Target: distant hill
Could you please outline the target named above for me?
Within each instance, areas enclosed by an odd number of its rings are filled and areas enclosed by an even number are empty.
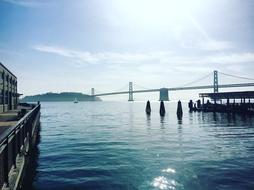
[[[89,95],[84,94],[80,93],[72,92],[52,93],[51,92],[49,93],[42,94],[30,96],[26,96],[19,101],[22,102],[38,102],[36,101],[45,102],[61,102],[74,101],[75,99],[75,98],[79,101],[101,101],[101,99],[97,97],[95,97],[95,98]]]

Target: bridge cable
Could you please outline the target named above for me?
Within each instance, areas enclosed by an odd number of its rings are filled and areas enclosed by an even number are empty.
[[[254,80],[254,78],[250,78],[238,76],[230,74],[222,73],[224,72],[218,72],[223,75],[232,77],[242,79],[250,80]]]
[[[152,88],[148,88],[140,85],[134,84],[133,85],[135,86],[142,89],[146,90],[150,90]]]
[[[212,73],[210,73],[206,75],[191,82],[181,85],[180,87],[185,87],[200,81],[209,77],[209,75],[210,77]]]
[[[127,91],[129,90],[129,84],[125,85],[122,87],[113,91],[114,92]]]

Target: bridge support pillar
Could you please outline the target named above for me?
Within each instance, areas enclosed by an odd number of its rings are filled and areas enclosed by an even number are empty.
[[[158,100],[163,101],[169,101],[168,90],[167,88],[161,88],[160,91],[160,99]]]
[[[217,94],[219,90],[218,87],[218,71],[215,70],[214,73],[214,85],[213,83],[214,89],[214,102],[216,105],[216,100],[217,100],[216,96],[216,92]]]
[[[95,92],[94,88],[91,88],[91,96],[94,96]]]
[[[218,71],[215,70],[214,73],[214,93],[218,93],[219,89],[218,88]]]
[[[95,92],[94,88],[91,88],[91,96],[93,101],[95,101],[95,97],[94,94],[95,96]]]
[[[134,101],[133,96],[133,83],[131,82],[129,82],[129,97],[128,101]]]

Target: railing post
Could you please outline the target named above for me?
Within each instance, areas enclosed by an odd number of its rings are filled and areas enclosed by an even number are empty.
[[[17,128],[17,140],[16,138],[17,146],[17,153],[20,154],[21,144],[20,140],[21,142],[21,128],[19,128],[21,127]]]
[[[3,102],[3,112],[5,112],[5,101],[6,103],[5,99],[5,94],[6,96],[5,92],[6,94],[5,89],[5,80],[6,82],[5,74],[4,70],[2,74],[3,86],[3,98],[2,96],[3,100],[2,98]]]
[[[32,147],[32,130],[33,132],[32,125],[32,121],[34,114],[34,112],[29,119],[27,123],[28,128],[29,126],[28,130],[29,128],[28,132],[29,130],[28,138],[29,148]]]
[[[16,145],[17,147],[16,138],[16,130],[15,128],[14,133],[12,145],[12,163],[15,169],[16,167],[16,151],[17,153],[16,149],[17,151]]]
[[[24,146],[25,132],[26,134],[25,129],[25,124],[26,123],[22,122],[21,133],[22,134],[21,137],[21,146]]]
[[[9,187],[9,180],[8,173],[9,175],[8,166],[9,166],[8,159],[8,143],[9,139],[7,136],[6,140],[5,145],[6,143],[4,153],[4,167],[3,165],[4,169],[4,182],[6,183],[6,187]]]

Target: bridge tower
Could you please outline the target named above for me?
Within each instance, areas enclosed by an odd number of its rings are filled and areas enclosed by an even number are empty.
[[[219,92],[218,85],[218,71],[216,70],[214,70],[214,94],[218,93]],[[214,102],[216,105],[216,101],[217,99],[215,94],[214,98]]]
[[[218,72],[216,69],[214,72],[214,93],[218,93],[219,92],[218,85]]]
[[[129,100],[127,101],[134,101],[133,96],[133,83],[131,82],[129,82]]]
[[[160,91],[160,99],[158,100],[163,101],[169,101],[168,90],[167,88],[161,88]]]

